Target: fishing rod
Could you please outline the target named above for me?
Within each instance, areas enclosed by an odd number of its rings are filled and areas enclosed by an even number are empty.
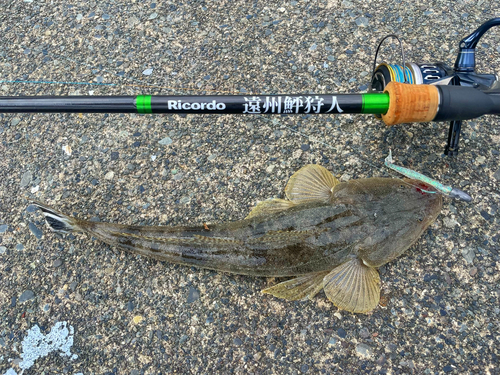
[[[270,115],[317,114],[373,114],[382,119],[388,126],[412,122],[451,121],[445,155],[457,155],[462,121],[490,114],[500,115],[500,86],[497,75],[475,73],[475,48],[480,38],[491,27],[500,25],[500,18],[495,18],[486,22],[471,34],[460,42],[458,55],[453,69],[443,63],[422,64],[406,63],[401,39],[394,35],[387,35],[378,45],[374,61],[374,67],[369,92],[358,94],[350,94],[258,95],[186,95],[182,96],[148,95],[126,96],[30,96],[0,97],[0,113],[119,113],[160,114],[198,114],[205,113],[228,114],[266,114]],[[381,45],[389,36],[398,39],[401,47],[402,65],[382,63],[376,66],[377,57]]]

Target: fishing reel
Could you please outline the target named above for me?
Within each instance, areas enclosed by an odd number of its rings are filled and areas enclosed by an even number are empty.
[[[382,39],[377,48],[374,61],[372,78],[369,91],[374,92],[383,92],[390,82],[396,82],[414,84],[447,85],[469,87],[485,92],[489,92],[500,89],[498,78],[495,74],[484,74],[475,72],[475,48],[483,34],[492,27],[500,25],[500,18],[495,18],[486,22],[459,43],[459,51],[453,68],[443,62],[429,63],[405,63],[404,51],[401,40],[395,35],[391,34]],[[397,39],[401,48],[402,65],[383,63],[376,65],[377,57],[381,46],[386,39],[391,37]],[[447,143],[444,153],[450,156],[454,156],[458,154],[460,135],[462,120],[452,120],[450,124]]]

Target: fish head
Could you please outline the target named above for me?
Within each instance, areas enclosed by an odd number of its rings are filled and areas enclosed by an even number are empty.
[[[408,191],[415,203],[421,205],[420,221],[425,228],[434,222],[442,209],[442,194],[430,185],[421,181],[412,179],[404,178],[402,181],[404,182]]]
[[[378,178],[352,180],[338,185],[333,192],[333,201],[349,205],[361,219],[361,225],[360,230],[364,231],[362,237],[355,246],[355,251],[366,264],[373,267],[378,267],[396,258],[417,241],[427,227],[435,221],[442,208],[442,196],[431,186],[420,181],[408,179]]]

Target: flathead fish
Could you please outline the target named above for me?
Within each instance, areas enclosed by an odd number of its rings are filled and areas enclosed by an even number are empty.
[[[438,215],[442,206],[441,194],[428,194],[432,187],[420,181],[383,178],[356,179],[340,183],[328,170],[318,165],[307,165],[292,175],[285,189],[286,199],[273,199],[260,202],[245,219],[231,223],[176,227],[156,226],[138,226],[87,221],[67,216],[42,203],[32,202],[42,210],[48,225],[55,231],[70,232],[78,231],[92,235],[110,245],[136,253],[169,262],[240,274],[270,277],[294,277],[262,291],[289,300],[312,298],[323,289],[328,299],[341,309],[357,313],[368,313],[378,305],[380,297],[380,280],[377,268],[398,257],[415,242]]]

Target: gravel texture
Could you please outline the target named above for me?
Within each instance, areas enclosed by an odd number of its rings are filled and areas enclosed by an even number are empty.
[[[25,374],[137,374],[195,373],[314,374],[318,373],[377,374],[500,374],[500,266],[499,239],[500,121],[495,117],[484,117],[464,124],[459,157],[443,157],[448,125],[443,123],[413,124],[388,128],[372,116],[270,117],[228,115],[0,114],[0,374],[20,372],[21,341],[36,324],[45,336],[59,320],[74,328],[73,359],[54,352],[37,360]],[[367,88],[377,42],[389,32],[404,37],[407,62],[454,61],[459,40],[489,18],[499,15],[496,2],[446,1],[380,2],[319,0],[315,1],[188,1],[184,2],[88,1],[72,5],[68,2],[24,0],[1,5],[0,79],[108,83],[113,85],[0,84],[0,95],[87,94],[104,95],[215,93],[305,93],[358,92]],[[288,177],[306,163],[321,163],[342,180],[389,175],[382,165],[390,147],[397,162],[462,189],[474,197],[471,204],[446,199],[439,219],[405,255],[381,268],[382,304],[371,315],[354,315],[337,310],[322,293],[312,301],[287,302],[259,293],[271,280],[233,275],[168,264],[123,253],[92,238],[79,235],[62,236],[51,233],[25,197],[33,197],[84,219],[152,225],[196,224],[242,219],[259,200],[281,196]],[[500,68],[500,29],[489,31],[478,45],[477,63],[479,72],[493,73]],[[400,62],[396,47],[382,52],[388,62]],[[138,88],[134,84],[162,86]]]

